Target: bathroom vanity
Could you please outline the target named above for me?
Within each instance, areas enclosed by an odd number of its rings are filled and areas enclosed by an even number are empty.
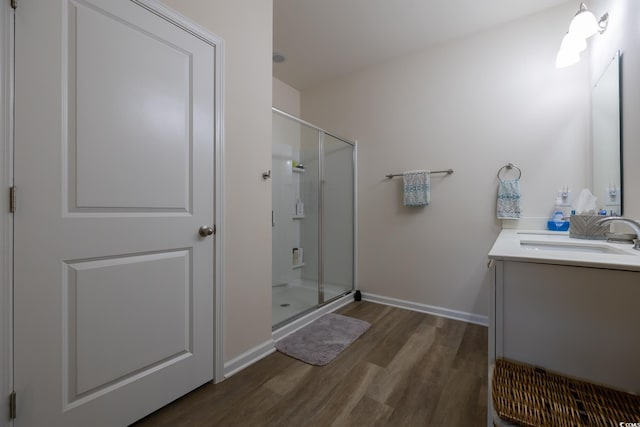
[[[497,358],[507,358],[634,393],[640,393],[640,251],[632,250],[632,244],[619,244],[570,238],[567,233],[515,230],[503,230],[489,253],[494,275],[491,288],[489,338],[489,365]]]

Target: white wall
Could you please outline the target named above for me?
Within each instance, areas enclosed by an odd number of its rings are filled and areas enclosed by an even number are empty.
[[[296,89],[274,77],[272,79],[273,106],[281,110],[297,117],[300,117],[300,92]]]
[[[262,172],[271,169],[272,39],[272,0],[235,0],[161,0],[180,13],[224,39],[225,46],[224,92],[225,208],[225,274],[223,310],[224,320],[224,357],[227,361],[260,344],[271,339],[271,223],[270,219],[271,183],[262,179]]]
[[[591,58],[591,83],[595,84],[615,50],[621,50],[622,54],[621,66],[622,108],[623,172],[624,200],[624,212],[626,216],[640,220],[640,192],[637,188],[640,184],[640,170],[637,159],[640,159],[640,144],[638,144],[638,135],[640,135],[640,122],[637,118],[640,111],[640,53],[640,2],[633,0],[591,0],[588,6],[598,18],[607,11],[609,15],[609,25],[605,33],[596,35],[590,40]]]
[[[555,55],[575,10],[575,3],[568,4],[466,38],[373,67],[302,92],[302,115],[304,119],[349,138],[358,140],[359,286],[362,291],[487,316],[488,285],[487,254],[500,229],[500,224],[495,218],[496,172],[504,163],[513,162],[522,168],[523,211],[525,216],[542,218],[550,214],[556,190],[566,182],[574,191],[589,183],[586,169],[589,132],[589,61],[559,71],[554,67]],[[454,168],[453,176],[432,176],[432,204],[424,208],[406,208],[402,206],[401,179],[386,180],[383,175],[413,169],[441,169]]]

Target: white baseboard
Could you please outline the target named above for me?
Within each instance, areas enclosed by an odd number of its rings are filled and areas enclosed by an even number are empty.
[[[269,355],[275,351],[274,343],[273,339],[270,339],[265,342],[243,353],[231,360],[224,363],[223,374],[223,378],[225,379]]]
[[[445,308],[428,305],[399,299],[368,293],[363,293],[362,298],[363,300],[387,305],[424,313],[480,325],[484,326],[488,326],[488,316],[484,316]]]
[[[301,328],[316,319],[327,313],[332,312],[345,305],[353,301],[353,294],[350,293],[330,303],[325,305],[310,313],[284,326],[273,332],[273,338],[245,352],[231,360],[224,363],[223,374],[223,378],[226,379],[231,376],[269,355],[275,351],[274,342],[279,340]]]
[[[275,342],[280,340],[292,333],[303,327],[325,314],[336,311],[338,309],[348,304],[353,301],[353,293],[350,293],[338,299],[318,308],[312,312],[274,331],[273,332],[273,341]]]

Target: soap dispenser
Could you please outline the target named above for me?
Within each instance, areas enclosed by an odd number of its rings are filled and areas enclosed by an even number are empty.
[[[570,224],[568,218],[567,211],[565,213],[566,205],[563,199],[563,194],[560,190],[557,194],[555,203],[551,217],[549,221],[547,221],[547,228],[552,231],[568,231]]]
[[[567,206],[565,203],[561,192],[559,191],[557,195],[554,207],[554,217],[557,212],[561,212],[563,217],[563,219],[567,217],[568,217],[568,212],[565,211]]]

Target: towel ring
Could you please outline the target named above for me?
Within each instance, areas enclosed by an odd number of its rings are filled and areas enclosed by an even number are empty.
[[[505,180],[503,180],[500,175],[505,169],[507,170],[516,169],[518,172],[518,177],[515,179],[517,180],[521,179],[522,173],[521,169],[512,163],[508,163],[500,168],[497,174],[497,177],[501,182]]]

